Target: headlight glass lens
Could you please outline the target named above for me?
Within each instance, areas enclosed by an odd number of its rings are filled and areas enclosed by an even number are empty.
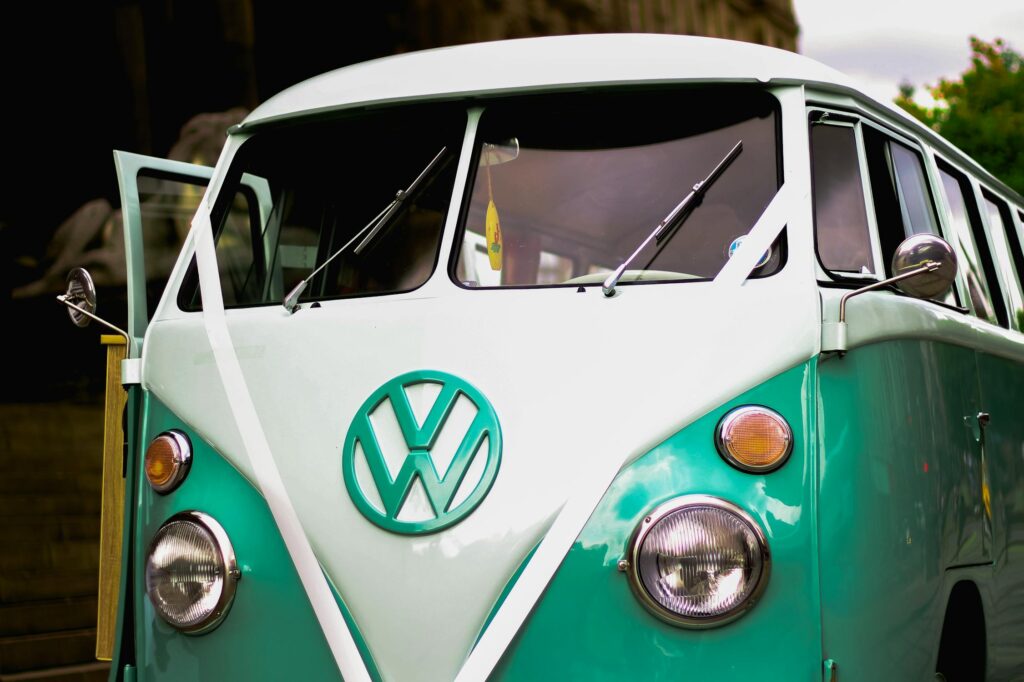
[[[203,632],[213,628],[226,613],[234,594],[235,583],[239,575],[233,552],[223,529],[210,516],[197,512],[188,512],[175,516],[161,527],[151,544],[146,563],[145,578],[147,594],[156,610],[162,618],[177,629],[187,632]]]
[[[661,507],[645,519],[635,535],[633,554],[635,588],[642,589],[641,600],[658,615],[675,624],[702,627],[724,623],[739,615],[752,603],[766,582],[769,558],[767,545],[759,528],[753,520],[738,508],[723,500],[701,496],[690,496]]]

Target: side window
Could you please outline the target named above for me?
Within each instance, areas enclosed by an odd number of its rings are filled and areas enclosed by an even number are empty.
[[[1024,319],[1024,304],[1021,293],[1021,284],[1018,275],[1024,268],[1024,255],[1021,251],[1009,209],[1006,203],[984,189],[983,198],[988,219],[992,247],[1007,295],[1007,299],[1011,307],[1012,317],[1019,329],[1021,320]]]
[[[841,273],[874,274],[875,270],[870,228],[865,203],[865,188],[860,163],[855,124],[813,122],[810,133],[814,211],[817,250],[822,266],[830,271]]]
[[[152,316],[161,297],[171,271],[179,255],[191,225],[191,221],[205,190],[205,185],[197,184],[196,179],[159,174],[144,170],[137,175],[136,182],[139,199],[139,212],[144,228],[142,232],[148,316]]]
[[[261,295],[261,283],[265,281],[266,264],[262,250],[253,247],[261,242],[260,219],[256,201],[250,188],[241,186],[236,193],[230,206],[216,244],[216,254],[225,306],[251,300]]]
[[[882,257],[887,276],[891,276],[890,267],[892,257],[898,245],[906,238],[917,233],[939,234],[933,201],[928,187],[920,154],[871,126],[864,126],[865,142],[871,187],[875,207]]]
[[[971,187],[967,177],[945,164],[939,161],[939,172],[948,208],[948,212],[960,263],[960,270],[965,278],[975,315],[983,319],[1006,326],[1006,315],[1002,303],[992,259],[988,251],[977,207],[972,200]],[[995,306],[989,287],[995,295]]]

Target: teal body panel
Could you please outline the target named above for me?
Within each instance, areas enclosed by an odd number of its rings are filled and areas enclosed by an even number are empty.
[[[993,679],[1024,679],[1024,648],[1021,633],[1024,622],[1024,363],[980,352],[977,356],[982,409],[992,416],[984,434],[984,472],[991,496],[992,528],[992,591],[996,596],[986,614],[988,629],[988,649],[990,669],[1001,676]]]
[[[126,402],[124,416],[124,433],[125,443],[123,467],[124,481],[124,497],[121,564],[119,574],[118,610],[115,631],[115,641],[109,678],[112,682],[134,676],[134,639],[129,625],[136,597],[133,593],[134,550],[135,508],[136,479],[140,463],[137,446],[141,424],[142,407],[146,402],[142,389],[137,386],[126,386]]]
[[[819,363],[820,528],[822,624],[825,657],[834,659],[842,676],[851,679],[932,680],[949,592],[958,580],[976,581],[986,614],[991,615],[996,592],[992,590],[993,528],[985,505],[982,433],[976,416],[987,405],[979,389],[979,356],[975,349],[927,340],[892,340],[856,348],[843,358],[833,356]],[[988,679],[1017,679],[989,648]],[[1011,376],[1010,365],[997,369],[982,362],[985,386],[1000,374]],[[1002,466],[993,460],[986,465],[992,476]],[[1000,384],[1007,397],[1014,388]]]
[[[586,680],[661,679],[818,681],[822,679],[821,637],[816,558],[814,420],[815,359],[785,372],[707,414],[629,465],[617,476],[496,671],[495,680],[574,679]],[[645,610],[630,591],[625,574],[616,570],[633,529],[655,505],[689,492],[719,496],[744,508],[764,528],[772,555],[771,578],[759,603],[736,621],[710,630],[683,629],[664,623]],[[742,404],[761,404],[779,411],[794,428],[794,451],[782,469],[768,474],[747,474],[728,465],[714,448],[714,430],[720,418],[731,409]]]
[[[264,499],[248,481],[153,397],[148,395],[142,442],[146,443],[162,431],[173,428],[183,430],[191,440],[194,454],[190,472],[180,488],[167,495],[157,495],[139,473],[137,495],[134,576],[137,675],[140,682],[167,680],[226,680],[339,679],[338,670],[302,585]],[[233,545],[242,575],[232,607],[220,626],[205,635],[191,636],[178,633],[157,616],[144,590],[144,554],[160,525],[175,513],[187,510],[201,510],[216,519],[225,529]]]
[[[818,591],[815,566],[813,420],[814,365],[813,361],[787,372],[711,412],[631,464],[616,479],[493,677],[497,679],[577,678],[586,679],[639,674],[674,677],[692,670],[721,681],[747,679],[756,672],[780,680],[819,680],[821,673]],[[337,679],[337,669],[266,504],[250,483],[153,397],[148,395],[142,443],[169,428],[183,429],[193,442],[194,456],[191,470],[182,487],[166,496],[155,495],[141,475],[137,489],[134,578],[138,680],[207,679]],[[690,492],[721,496],[747,509],[765,530],[772,553],[772,573],[761,601],[749,613],[729,625],[703,632],[669,626],[642,609],[617,566],[630,533],[648,510],[667,499]],[[193,508],[217,518],[230,536],[243,573],[232,609],[218,628],[200,637],[176,633],[157,616],[143,590],[145,549],[160,525],[174,513]],[[733,407],[749,403],[768,405],[782,413],[794,427],[794,452],[781,470],[765,475],[748,475],[729,466],[715,451],[713,436],[718,419]],[[380,678],[338,591],[334,593],[375,680]],[[776,640],[779,622],[787,623],[785,647]]]

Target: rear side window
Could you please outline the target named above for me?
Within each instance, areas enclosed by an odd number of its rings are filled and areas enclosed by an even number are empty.
[[[870,231],[865,204],[864,179],[861,172],[855,125],[846,123],[830,124],[815,122],[810,129],[815,228],[818,254],[823,267],[830,271],[844,273],[873,274],[875,270]]]
[[[1019,321],[1024,317],[1024,304],[1022,300],[1020,280],[1017,273],[1024,269],[1024,255],[1022,255],[1010,212],[1006,203],[983,189],[983,197],[989,224],[992,248],[1007,294],[1007,299],[1011,307],[1012,319]]]
[[[939,172],[948,206],[948,213],[960,261],[960,269],[965,279],[975,315],[994,323],[1005,325],[1005,312],[1002,308],[993,262],[988,252],[978,210],[972,199],[971,188],[967,177],[940,161]],[[994,288],[997,304],[993,305],[990,287]]]

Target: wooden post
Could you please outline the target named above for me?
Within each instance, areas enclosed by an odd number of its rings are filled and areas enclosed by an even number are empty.
[[[95,657],[99,660],[112,660],[116,637],[123,532],[125,481],[123,474],[123,451],[124,435],[122,417],[125,407],[127,394],[121,383],[121,362],[126,356],[126,343],[123,337],[116,335],[101,335],[101,343],[107,350],[102,477],[102,491],[97,629]]]

